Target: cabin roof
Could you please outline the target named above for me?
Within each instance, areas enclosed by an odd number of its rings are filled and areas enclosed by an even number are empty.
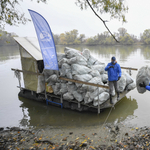
[[[25,49],[31,56],[37,60],[43,60],[42,54],[40,48],[37,38],[33,37],[14,37],[15,41]]]

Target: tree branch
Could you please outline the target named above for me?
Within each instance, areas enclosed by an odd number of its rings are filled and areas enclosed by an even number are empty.
[[[95,11],[89,2],[89,0],[86,0],[88,4],[96,16],[101,20],[108,31],[115,40],[115,41],[119,43],[119,42],[111,32],[107,26],[106,23],[107,22],[103,20]]]

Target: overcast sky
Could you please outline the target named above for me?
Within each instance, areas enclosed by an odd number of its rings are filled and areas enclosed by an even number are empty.
[[[19,9],[20,11],[25,13],[25,16],[31,19],[30,15],[29,14],[28,9],[31,9],[39,13],[46,19],[50,26],[53,33],[56,34],[65,33],[63,32],[74,30],[72,29],[76,29],[78,30],[80,34],[84,34],[88,37],[96,35],[98,33],[102,33],[105,31],[107,31],[102,22],[96,17],[89,7],[88,10],[80,10],[80,8],[75,4],[75,0],[49,0],[47,4],[31,2],[30,0],[24,0],[24,1],[20,3]],[[107,24],[112,33],[117,32],[120,27],[122,27],[126,29],[129,34],[133,34],[139,37],[141,32],[142,33],[143,33],[145,29],[150,29],[150,0],[126,0],[126,5],[128,5],[129,9],[128,14],[127,12],[126,17],[127,23],[122,24],[122,22],[115,19],[111,20],[110,20],[110,16],[106,14],[100,15],[104,20],[109,20]],[[31,37],[36,37],[34,26],[32,22],[30,22],[25,25],[19,25],[19,27],[11,26],[6,26],[5,30],[9,32],[14,32],[18,35],[22,37],[28,36]]]

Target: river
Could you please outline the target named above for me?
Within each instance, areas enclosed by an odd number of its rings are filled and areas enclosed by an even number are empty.
[[[15,78],[14,73],[10,68],[17,68],[21,69],[21,63],[20,58],[19,51],[17,46],[11,46],[1,46],[0,49],[0,96],[1,94],[0,103],[0,127],[11,127],[15,126],[24,127],[35,127],[48,125],[54,127],[59,126],[68,128],[73,127],[99,126],[103,124],[110,110],[111,109],[107,109],[99,115],[95,113],[87,112],[79,112],[66,109],[62,109],[57,107],[51,106],[45,106],[47,104],[25,99],[19,99],[18,96],[19,89],[17,88],[18,84],[17,78]],[[113,109],[106,123],[113,123],[111,124],[120,123],[135,126],[141,127],[145,126],[149,126],[150,122],[149,118],[150,114],[150,99],[149,101],[150,94],[148,91],[143,94],[139,94],[136,88],[131,91],[120,101],[115,105],[115,109]],[[146,65],[150,65],[150,46],[87,46],[75,46],[73,47],[81,51],[86,48],[90,50],[92,55],[101,61],[107,64],[112,56],[116,56],[118,63],[123,67],[127,67],[140,68]],[[62,46],[56,46],[57,52],[64,52],[64,47]],[[132,71],[132,76],[135,80],[137,71]]]

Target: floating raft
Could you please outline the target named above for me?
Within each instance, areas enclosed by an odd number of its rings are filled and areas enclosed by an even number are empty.
[[[61,108],[65,108],[80,111],[89,111],[101,113],[99,112],[103,110],[103,109],[112,107],[114,105],[124,97],[126,96],[126,94],[130,91],[126,91],[126,89],[124,92],[120,93],[119,99],[117,101],[117,96],[116,94],[113,98],[112,96],[113,105],[111,104],[109,99],[103,103],[98,105],[99,106],[93,106],[93,102],[86,104],[83,102],[79,102],[74,99],[72,100],[67,100],[63,99],[61,95],[55,95],[52,93],[46,92],[38,93],[35,91],[30,90],[22,87],[21,86],[20,81],[19,84],[18,88],[20,88],[20,91],[18,95],[19,97],[23,97],[24,98],[33,100],[46,103],[48,106],[48,104],[60,107],[61,105]],[[66,80],[66,81],[78,83],[85,84],[89,85],[94,86],[105,88],[110,88],[107,86],[103,85],[99,85],[91,83],[75,80],[65,78],[61,77],[58,78],[61,80]],[[33,72],[30,72],[17,69],[12,69],[12,71],[23,72],[30,74],[37,75],[43,75],[39,73],[37,74]]]
[[[52,93],[45,90],[45,79],[43,83],[43,77],[46,79],[43,73],[44,68],[42,55],[40,49],[37,39],[35,38],[14,37],[19,46],[19,49],[21,58],[22,70],[17,69],[13,69],[11,70],[15,72],[16,77],[18,78],[20,91],[19,93],[19,97],[24,97],[24,98],[36,100],[45,102],[47,105],[50,104],[58,106],[62,108],[68,108],[73,110],[84,111],[97,111],[99,114],[101,109],[102,110],[106,108],[112,107],[113,106],[109,103],[109,99],[102,103],[102,105],[99,101],[100,99],[96,100],[96,105],[95,105],[91,102],[88,103],[84,101],[77,100],[72,98],[72,100],[63,98],[63,96],[61,92],[58,96],[56,92]],[[72,53],[70,52],[75,52],[76,55],[81,57],[75,57],[76,63],[80,62],[78,58],[83,58],[81,62],[87,64],[87,67],[84,66],[85,69],[92,71],[92,67],[88,68],[88,66],[91,62],[93,67],[94,63],[98,64],[102,64],[102,72],[104,69],[104,63],[100,62],[90,55],[90,51],[89,54],[89,58],[91,59],[87,59],[83,57],[83,53],[76,52],[76,50],[70,51],[70,49],[66,48],[67,55],[65,54],[64,53],[65,57],[71,55]],[[104,84],[106,83],[100,84],[102,83],[96,84],[92,83],[89,81],[94,77],[98,77],[90,75],[91,79],[87,80],[84,80],[87,82],[80,81],[78,81],[82,79],[76,78],[70,78],[66,76],[61,75],[62,72],[59,74],[64,77],[56,77],[63,82],[65,81],[69,82],[73,82],[76,84],[85,84],[90,86],[94,86],[102,88],[104,88],[108,89],[109,87]],[[120,95],[119,100],[123,98],[129,91],[124,90]],[[20,72],[24,73],[23,74],[24,87],[21,86]],[[137,70],[136,68],[124,67],[120,67],[123,69],[128,69],[130,73],[131,71],[132,70]],[[113,100],[114,106],[117,102],[117,99],[116,94],[113,98]],[[68,62],[70,59],[70,64],[72,58],[69,59],[65,58]],[[60,62],[63,58],[58,60],[60,65],[61,64]],[[108,90],[107,91],[107,95],[109,95]],[[82,66],[79,63],[78,66]],[[88,75],[89,72],[85,73]],[[94,61],[90,61],[88,61],[93,60],[94,58]],[[54,74],[56,75],[58,72]],[[98,94],[97,97],[99,98]],[[86,62],[89,62],[89,64]],[[98,74],[100,73],[99,71]],[[77,80],[74,79],[79,79]],[[44,93],[42,92],[45,91]]]
[[[46,93],[47,95],[47,102],[45,98],[45,93],[38,93],[39,94],[35,93],[37,92],[31,91],[27,89],[21,88],[23,89],[19,92],[18,96],[24,98],[37,101],[56,106],[63,108],[74,110],[81,111],[88,111],[101,113],[99,112],[104,110],[104,109],[112,107],[114,105],[124,97],[126,96],[126,94],[130,91],[125,91],[122,93],[120,93],[120,96],[117,102],[117,96],[112,97],[112,100],[114,104],[110,104],[110,100],[109,99],[105,102],[104,103],[99,105],[100,106],[93,106],[93,103],[86,104],[83,102],[78,102],[74,99],[75,100],[65,100],[60,96],[49,93]]]

